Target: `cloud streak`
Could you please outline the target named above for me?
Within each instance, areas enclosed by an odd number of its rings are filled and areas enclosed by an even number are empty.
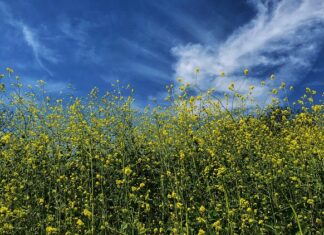
[[[256,92],[255,97],[261,102],[265,100],[268,92],[278,85],[278,81],[262,87],[259,81],[274,72],[280,80],[294,84],[300,82],[311,68],[322,46],[321,38],[324,38],[324,2],[321,0],[287,0],[283,1],[271,0],[264,1],[250,0],[248,2],[256,11],[256,15],[251,21],[234,31],[230,37],[222,43],[217,45],[213,44],[208,45],[194,44],[182,45],[172,48],[172,53],[178,58],[177,62],[174,66],[175,70],[175,76],[181,76],[188,82],[195,83],[194,70],[195,67],[201,67],[201,73],[196,80],[200,88],[205,89],[211,86],[216,88],[220,92],[226,91],[230,83],[242,80],[242,72],[245,67],[249,68],[251,72],[251,76],[248,81],[241,82],[241,92],[247,91],[250,85],[256,86]],[[216,77],[221,71],[225,71],[228,77],[224,78]]]
[[[46,71],[49,75],[53,77],[53,73],[45,66],[44,61],[47,61],[53,63],[57,63],[58,59],[54,52],[49,48],[44,45],[40,40],[36,31],[29,27],[28,25],[21,21],[17,20],[14,18],[12,13],[8,7],[7,5],[2,2],[0,2],[0,11],[6,20],[6,23],[13,27],[21,32],[25,41],[30,48],[31,48],[36,61],[41,68]]]
[[[44,65],[43,60],[43,59],[53,63],[57,63],[58,61],[56,57],[50,49],[41,44],[37,37],[37,36],[33,30],[26,25],[19,23],[18,26],[21,30],[23,34],[25,40],[28,46],[32,49],[35,59],[41,68],[45,70],[49,75],[53,77],[53,73]]]

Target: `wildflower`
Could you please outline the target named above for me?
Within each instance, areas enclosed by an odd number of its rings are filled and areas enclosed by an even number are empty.
[[[278,95],[278,90],[277,89],[273,89],[272,92],[272,93],[276,95],[277,93]]]
[[[120,187],[123,183],[124,185],[124,180],[116,180],[115,182],[118,187]]]
[[[80,219],[78,219],[77,222],[76,222],[79,227],[80,227],[84,226],[84,222]]]
[[[200,205],[199,212],[203,214],[206,210],[206,208],[202,205],[201,207]]]
[[[322,225],[322,220],[318,218],[316,218],[315,222],[320,225],[321,223]]]
[[[205,235],[206,234],[204,230],[203,229],[199,229],[198,234],[199,235]]]
[[[322,105],[313,105],[312,108],[313,111],[316,112],[320,112],[322,109]]]
[[[40,205],[43,205],[44,203],[44,199],[42,198],[41,197],[38,201]]]
[[[249,73],[249,70],[246,68],[246,70],[245,68],[243,72],[244,74],[246,77]]]
[[[46,233],[48,234],[52,234],[57,233],[58,229],[51,226],[47,226],[49,227],[46,227]]]
[[[308,87],[306,87],[306,93],[311,93],[311,89]]]
[[[2,206],[1,208],[0,206],[0,214],[5,214],[10,211],[9,210],[7,207],[6,207]]]
[[[9,231],[14,229],[13,225],[10,223],[4,223],[3,227],[1,227],[5,230]]]
[[[234,89],[234,83],[231,83],[228,88],[229,90],[233,91]]]
[[[185,158],[185,154],[184,154],[183,150],[180,150],[179,156],[180,160],[183,160]]]
[[[0,86],[0,91],[4,91],[5,87],[5,85],[1,83]]]
[[[183,204],[179,202],[176,203],[176,208],[181,209],[183,206]]]
[[[293,176],[289,178],[293,181],[298,181],[298,178],[295,176]]]
[[[212,228],[213,226],[216,231],[222,230],[221,229],[221,220],[218,220],[212,224]]]
[[[220,75],[220,77],[225,77],[225,72],[221,72]]]
[[[132,171],[130,167],[128,166],[123,169],[123,173],[128,176],[132,173]]]
[[[199,73],[200,72],[200,68],[198,67],[195,68],[195,73]]]
[[[6,69],[9,74],[14,72],[13,69],[12,69],[8,67]]]
[[[273,73],[270,77],[270,80],[275,80],[275,78],[276,78],[274,74]]]
[[[206,223],[206,220],[205,219],[201,217],[197,217],[196,220],[198,223]]]
[[[4,77],[5,75],[4,74],[0,74],[0,79]]]
[[[307,202],[307,204],[312,205],[314,204],[314,200],[312,199],[308,199]]]
[[[8,143],[10,139],[11,135],[8,133],[9,134],[5,134],[3,137],[2,135],[1,142],[6,143]]]
[[[285,82],[281,82],[280,89],[286,88],[286,83]]]
[[[83,212],[83,213],[86,217],[91,218],[92,214],[88,209],[84,209]]]

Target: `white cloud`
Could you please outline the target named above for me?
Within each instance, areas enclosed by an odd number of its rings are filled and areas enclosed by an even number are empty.
[[[247,1],[256,9],[256,15],[250,22],[233,32],[231,36],[224,42],[218,45],[206,45],[196,44],[180,45],[172,49],[173,54],[179,59],[175,65],[176,77],[181,76],[188,82],[195,83],[194,67],[200,67],[201,71],[197,79],[197,84],[203,89],[211,87],[215,87],[217,91],[223,92],[227,90],[229,84],[236,81],[241,83],[241,91],[246,91],[250,85],[256,86],[257,93],[253,95],[261,102],[265,100],[268,92],[278,85],[278,81],[263,87],[260,86],[260,80],[265,78],[273,72],[275,72],[279,80],[292,84],[296,83],[301,80],[306,72],[310,69],[320,50],[324,35],[324,0],[286,0],[282,1],[272,0],[264,0],[262,1],[252,0]],[[247,81],[242,82],[243,76],[242,72],[245,67],[249,68],[251,76]],[[220,78],[216,76],[223,70],[228,76],[225,78]]]
[[[43,61],[45,60],[52,63],[57,63],[58,59],[54,52],[49,48],[44,45],[39,38],[39,37],[36,30],[34,30],[22,21],[15,19],[10,9],[7,5],[2,2],[0,2],[0,10],[1,14],[5,16],[6,23],[10,25],[15,28],[21,32],[25,41],[30,48],[31,48],[36,61],[40,67],[44,70],[51,76],[53,76],[52,72],[45,66]]]
[[[22,24],[20,22],[19,26],[21,29],[25,40],[28,46],[30,46],[32,50],[36,60],[40,67],[44,69],[49,75],[53,76],[52,72],[44,65],[43,60],[43,59],[53,63],[57,63],[58,62],[57,58],[52,51],[48,48],[41,44],[37,37],[36,33],[27,26],[28,25]]]

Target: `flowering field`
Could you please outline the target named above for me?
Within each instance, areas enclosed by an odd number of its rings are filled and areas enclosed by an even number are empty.
[[[307,88],[304,96],[294,104],[286,105],[285,101],[274,98],[272,104],[264,108],[249,104],[250,94],[242,95],[237,92],[234,83],[230,85],[228,94],[223,98],[217,98],[212,90],[193,95],[190,86],[182,84],[179,89],[172,86],[167,87],[169,95],[166,99],[169,105],[147,108],[141,112],[132,107],[133,99],[131,95],[123,98],[122,93],[133,93],[127,86],[123,92],[119,81],[113,87],[114,91],[100,96],[97,89],[93,89],[87,98],[81,99],[75,98],[53,99],[47,96],[41,81],[39,91],[35,92],[25,89],[9,68],[7,74],[1,75],[0,84],[0,234],[210,234],[324,234],[324,117],[322,101],[314,101],[315,91]],[[272,95],[276,97],[287,89],[283,83]],[[11,95],[4,83],[5,79],[13,83]],[[238,105],[235,109],[225,105],[234,99]]]

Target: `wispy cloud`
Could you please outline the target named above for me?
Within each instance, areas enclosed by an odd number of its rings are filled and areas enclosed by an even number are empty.
[[[137,79],[149,82],[153,82],[157,84],[165,85],[165,84],[170,82],[170,80],[171,76],[164,69],[157,67],[150,66],[145,64],[140,61],[126,60],[128,61],[124,61],[125,65],[118,68],[112,70],[105,74],[100,76],[100,79],[106,82],[107,83],[115,82],[117,80],[121,80],[126,79],[130,81],[128,82],[133,82],[136,77]]]
[[[0,2],[0,10],[1,14],[5,16],[6,23],[10,25],[21,32],[25,41],[30,48],[31,48],[36,61],[40,67],[44,70],[51,76],[53,76],[53,73],[45,66],[44,61],[50,62],[52,63],[56,63],[58,62],[58,58],[52,50],[44,45],[39,38],[37,31],[28,26],[27,24],[20,20],[15,19],[10,9],[7,5],[2,2]]]
[[[57,57],[54,55],[53,51],[48,48],[42,44],[40,42],[37,37],[36,33],[30,28],[27,25],[20,23],[18,24],[22,31],[25,40],[27,44],[32,50],[35,58],[40,67],[46,71],[51,76],[53,76],[52,72],[44,65],[43,60],[46,60],[53,63],[57,63],[58,61]]]
[[[89,62],[98,64],[102,62],[102,58],[98,55],[99,53],[93,40],[94,39],[90,32],[103,26],[105,22],[100,22],[100,23],[79,18],[75,18],[73,19],[63,15],[59,17],[58,26],[62,34],[67,38],[73,41],[77,47],[76,50],[74,59],[79,62],[81,61],[85,62]]]
[[[121,38],[120,40],[123,46],[124,47],[128,50],[135,54],[142,55],[150,59],[151,60],[155,60],[165,65],[169,65],[169,60],[159,51],[157,51],[154,49],[149,48],[149,46],[142,43],[139,43],[134,40],[131,40],[127,38]]]
[[[216,87],[218,91],[223,92],[227,90],[229,84],[242,79],[242,72],[245,67],[249,68],[251,72],[251,76],[248,81],[241,82],[241,91],[246,91],[250,85],[255,85],[258,91],[255,97],[260,100],[264,100],[270,90],[279,84],[275,82],[262,88],[259,81],[274,72],[279,79],[293,84],[302,80],[305,75],[310,69],[319,52],[323,42],[324,32],[324,0],[286,0],[282,1],[272,0],[249,0],[248,3],[255,8],[256,14],[254,18],[245,25],[233,32],[231,36],[225,41],[218,45],[213,44],[207,45],[194,44],[180,45],[172,49],[173,54],[179,59],[175,65],[176,76],[182,76],[187,82],[195,83],[194,68],[201,67],[201,74],[199,74],[197,81],[200,87],[204,89],[211,86]],[[227,78],[216,78],[221,71],[225,71]]]

